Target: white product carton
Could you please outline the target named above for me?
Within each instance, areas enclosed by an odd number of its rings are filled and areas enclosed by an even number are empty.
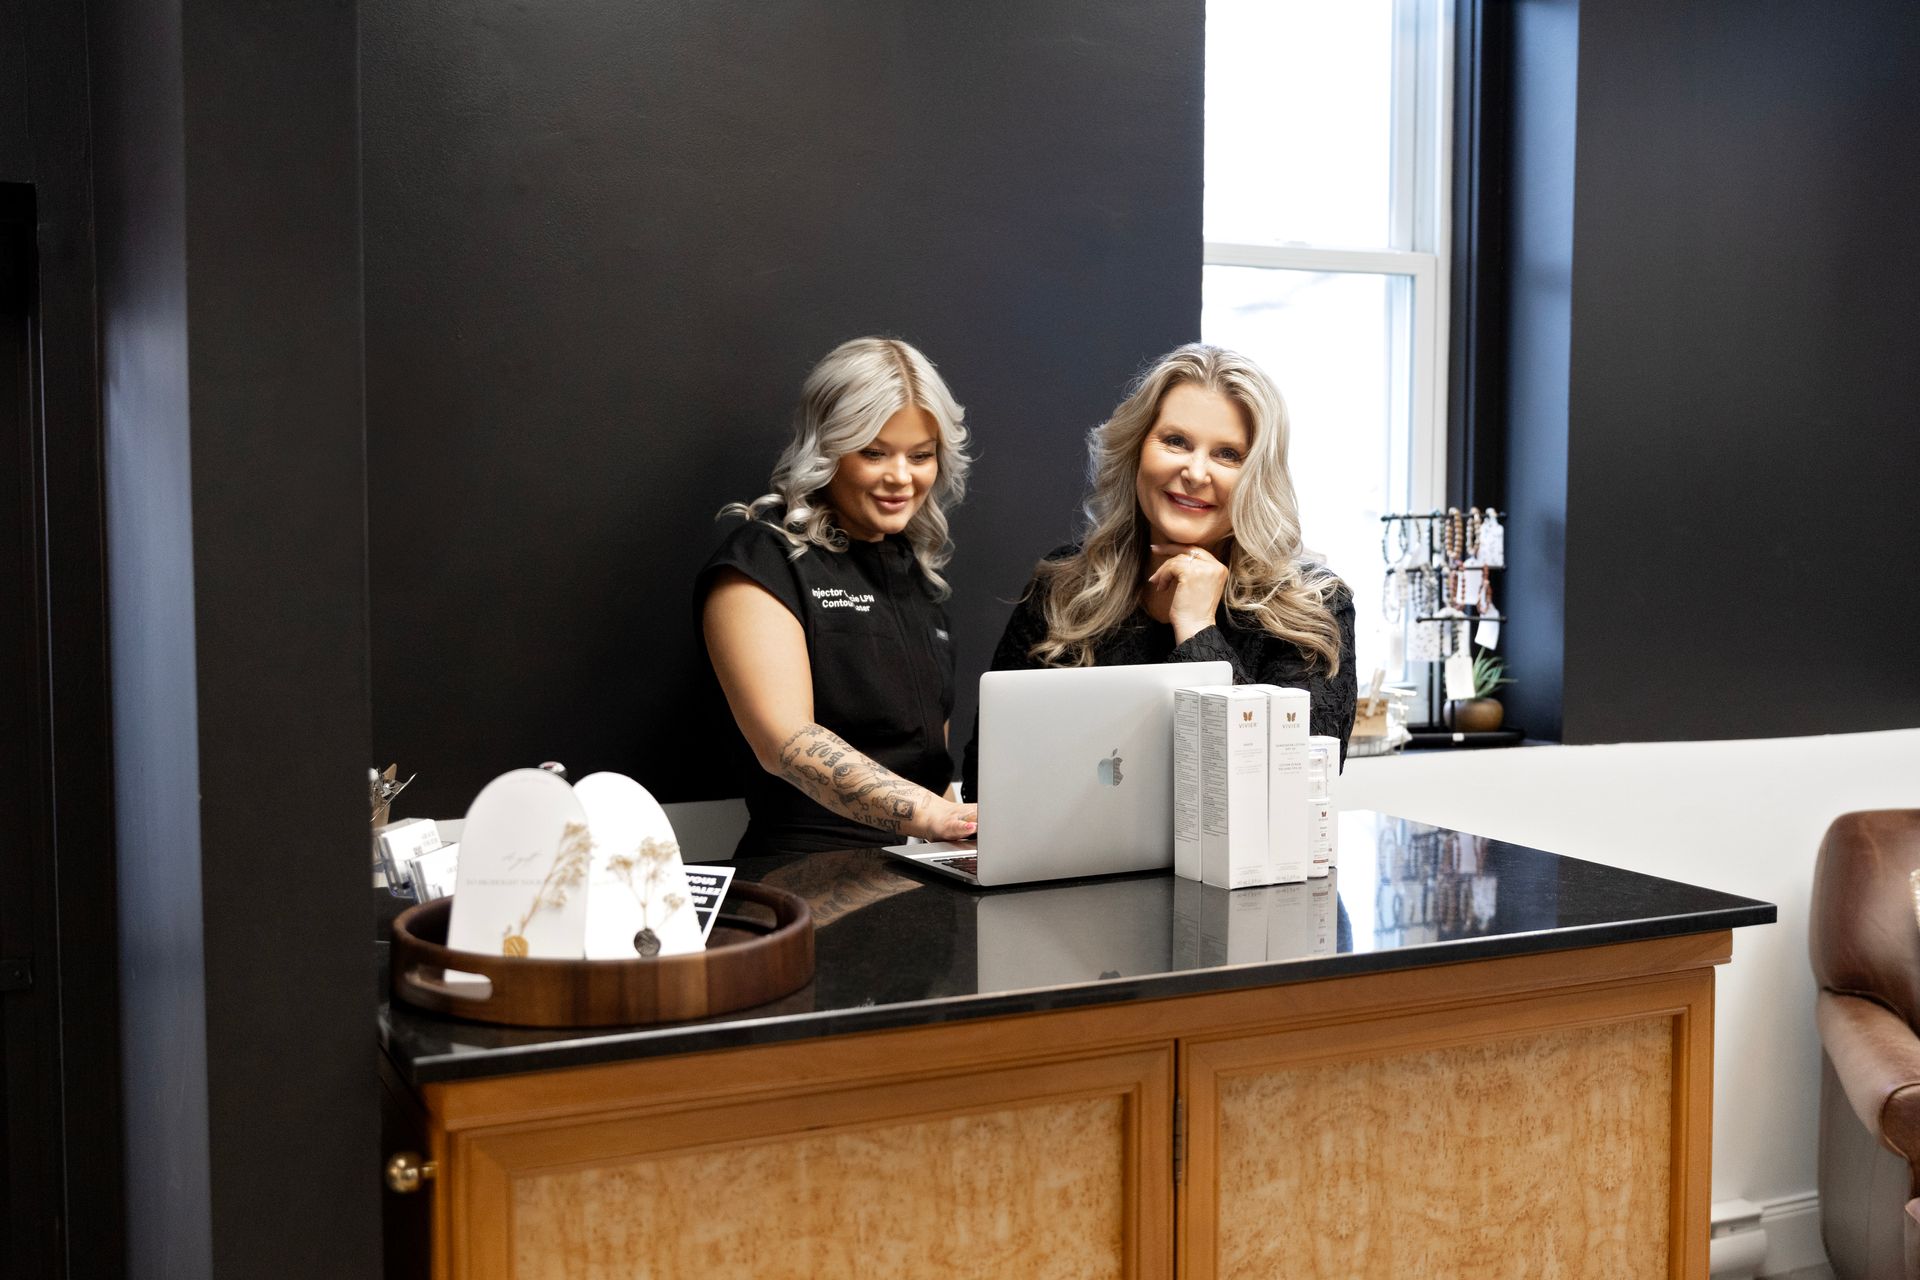
[[[1308,774],[1310,799],[1332,800],[1340,768],[1340,739],[1327,735],[1311,735],[1308,739]]]
[[[1268,810],[1269,814],[1269,884],[1305,881],[1311,873],[1308,833],[1308,761],[1310,696],[1307,690],[1269,685],[1247,686],[1263,692],[1269,700]]]
[[[1308,816],[1309,878],[1323,878],[1337,862],[1338,824],[1333,795],[1334,785],[1339,775],[1340,739],[1327,735],[1312,735],[1308,740]]]
[[[1308,877],[1313,878],[1325,878],[1337,861],[1337,843],[1338,823],[1333,803],[1329,800],[1310,800],[1306,804],[1308,819],[1307,841],[1308,849]]]
[[[1175,690],[1173,754],[1174,870],[1176,877],[1197,881],[1202,879],[1200,708],[1201,686]]]
[[[1256,686],[1202,686],[1199,699],[1201,776],[1202,880],[1209,885],[1231,889],[1270,883],[1268,772],[1269,695]]]

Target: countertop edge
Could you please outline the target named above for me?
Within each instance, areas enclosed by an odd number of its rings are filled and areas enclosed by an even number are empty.
[[[413,1087],[829,1037],[1140,1001],[1157,1000],[1594,947],[1774,923],[1779,915],[1774,904],[1748,899],[1745,904],[1674,915],[1429,943],[1415,951],[1346,953],[981,995],[972,995],[697,1025],[667,1024],[541,1044],[409,1058],[394,1056],[384,1003],[380,1011],[380,1045],[404,1080]]]

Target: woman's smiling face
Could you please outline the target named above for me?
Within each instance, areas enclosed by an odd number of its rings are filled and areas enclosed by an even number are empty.
[[[876,437],[860,450],[842,456],[825,492],[842,528],[853,539],[875,542],[888,535],[901,533],[923,504],[938,475],[938,426],[929,412],[911,404],[892,414]]]
[[[1156,418],[1143,443],[1136,473],[1136,497],[1156,544],[1197,545],[1213,553],[1231,533],[1230,500],[1251,446],[1250,430],[1241,408],[1224,395],[1192,383],[1181,383],[1163,395]]]

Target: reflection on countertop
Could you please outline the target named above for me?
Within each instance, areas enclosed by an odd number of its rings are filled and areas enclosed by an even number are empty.
[[[584,1032],[492,1028],[389,1003],[380,1010],[382,1043],[402,1075],[416,1084],[963,1019],[1261,986],[1723,929],[1774,920],[1770,904],[1410,821],[1362,812],[1342,814],[1336,875],[1302,884],[1226,891],[1159,872],[978,891],[919,873],[871,849],[739,862],[739,877],[779,885],[809,900],[816,923],[816,976],[806,988],[765,1006],[689,1023]]]

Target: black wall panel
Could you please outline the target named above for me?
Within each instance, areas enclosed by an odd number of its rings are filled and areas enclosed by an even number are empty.
[[[1537,738],[1560,738],[1565,601],[1577,585],[1566,582],[1568,388],[1575,186],[1574,145],[1579,9],[1576,0],[1525,0],[1511,8],[1510,144],[1505,263],[1509,281],[1504,314],[1507,563],[1501,606],[1508,615],[1501,645],[1514,683],[1500,692],[1513,720]]]
[[[690,619],[690,577],[720,536],[716,509],[763,492],[801,380],[812,362],[845,337],[886,332],[922,346],[967,408],[978,457],[970,499],[955,515],[954,618],[963,676],[955,739],[971,724],[972,684],[1034,559],[1069,533],[1084,474],[1083,433],[1109,410],[1143,361],[1198,334],[1203,14],[1201,0],[913,5],[825,0],[789,5],[448,6],[402,0],[361,13],[374,736],[376,758],[422,774],[403,811],[456,815],[495,772],[544,759],[629,772],[668,801],[738,794],[736,734],[714,689]]]
[[[1714,0],[1675,6],[1652,0],[1581,4],[1566,489],[1565,733],[1569,741],[1717,738],[1865,730],[1920,725],[1920,596],[1906,582],[1920,482],[1920,307],[1913,301],[1920,260],[1913,210],[1920,207],[1920,9],[1905,0],[1861,0],[1841,6]]]
[[[264,6],[241,0],[196,0],[185,4],[102,3],[89,9],[112,649],[126,1126],[127,1269],[134,1277],[329,1279],[377,1274],[380,1258],[374,1027],[377,991],[367,906],[365,761],[369,734],[355,23],[352,5]]]

